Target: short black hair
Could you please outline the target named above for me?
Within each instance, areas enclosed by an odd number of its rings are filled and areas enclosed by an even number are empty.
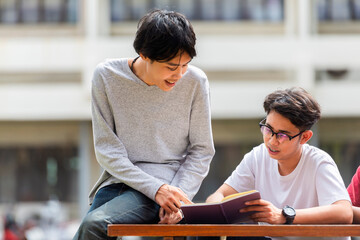
[[[188,53],[191,58],[196,56],[195,44],[196,42],[196,37],[191,24],[184,15],[173,11],[163,10],[156,9],[150,12],[139,20],[137,33],[133,45],[135,50],[138,54],[142,54],[152,60],[161,61],[167,61],[175,57],[180,51],[180,55],[184,52]]]
[[[320,119],[321,113],[320,106],[318,103],[307,91],[300,87],[294,87],[288,89],[282,90],[278,90],[270,94],[265,98],[263,106],[266,113],[269,114],[273,110],[278,113],[287,118],[291,121],[291,123],[301,130],[308,130]]]

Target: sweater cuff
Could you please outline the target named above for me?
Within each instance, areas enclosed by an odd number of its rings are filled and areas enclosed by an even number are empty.
[[[155,199],[156,194],[161,186],[165,184],[165,183],[159,180],[153,183],[151,188],[144,189],[144,190],[143,194],[145,195],[151,199],[156,202]]]

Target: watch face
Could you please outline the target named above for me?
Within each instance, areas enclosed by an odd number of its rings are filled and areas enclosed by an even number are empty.
[[[295,214],[295,210],[291,207],[285,207],[284,210],[285,214],[289,216],[294,216]]]

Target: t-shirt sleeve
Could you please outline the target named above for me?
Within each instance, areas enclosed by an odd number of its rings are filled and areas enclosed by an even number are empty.
[[[360,168],[359,166],[349,185],[347,189],[348,192],[353,206],[360,207]]]
[[[255,189],[255,181],[253,169],[253,160],[255,156],[254,150],[252,150],[252,151],[246,154],[241,162],[227,179],[224,183],[234,188],[237,192],[242,192],[250,190]]]
[[[333,204],[335,202],[341,200],[346,200],[351,201],[345,187],[343,180],[337,167],[334,163],[322,161],[318,167],[316,175],[316,185],[318,197],[319,204],[320,206]]]

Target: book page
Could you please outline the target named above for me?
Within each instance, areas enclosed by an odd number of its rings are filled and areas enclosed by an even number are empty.
[[[239,193],[232,194],[225,197],[221,200],[221,202],[228,201],[226,200],[232,199],[237,197],[246,195],[250,194],[254,192],[256,192],[256,190],[252,190],[248,191]]]

